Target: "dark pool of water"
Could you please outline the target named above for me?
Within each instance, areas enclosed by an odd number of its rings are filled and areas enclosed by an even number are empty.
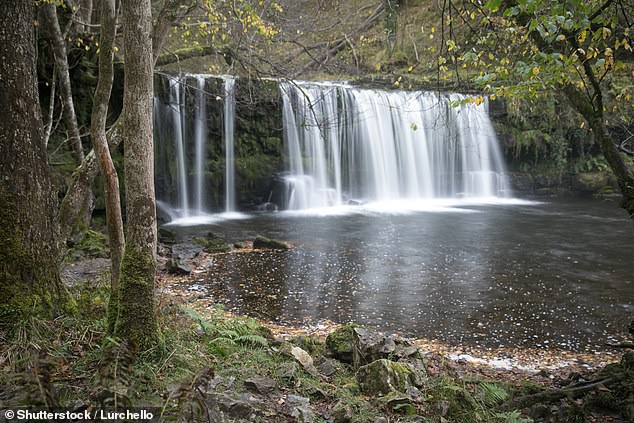
[[[212,230],[232,241],[250,239],[259,234],[292,242],[296,247],[289,251],[217,256],[210,274],[201,275],[203,290],[224,295],[228,307],[246,313],[287,322],[330,320],[340,323],[352,322],[457,344],[562,348],[576,350],[600,348],[606,341],[620,337],[634,315],[634,225],[614,202],[586,201],[558,201],[538,204],[464,206],[469,212],[433,211],[402,214],[366,213],[323,217],[276,214],[257,215],[245,220],[228,220],[212,225],[178,228],[187,235]]]

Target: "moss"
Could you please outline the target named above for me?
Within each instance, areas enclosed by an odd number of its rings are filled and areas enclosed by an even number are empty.
[[[231,250],[231,246],[228,244],[226,244],[222,238],[214,237],[210,238],[194,237],[192,240],[193,243],[202,247],[205,252],[210,253],[215,253],[228,252]]]
[[[53,311],[72,311],[72,304],[55,285],[55,274],[57,270],[45,265],[30,253],[24,244],[16,216],[16,203],[11,194],[0,195],[0,252],[0,300],[0,327],[13,325],[17,320],[32,316],[50,316]]]
[[[607,188],[609,189],[609,178],[610,174],[607,172],[588,172],[586,173],[581,173],[575,176],[575,180],[574,180],[577,189],[583,192],[597,193]]]
[[[115,335],[134,343],[142,350],[155,346],[158,338],[158,329],[154,312],[154,282],[156,266],[155,260],[152,254],[144,252],[128,244],[125,249],[121,267],[120,283],[118,293],[119,298],[118,305],[117,319],[115,327]]]
[[[96,257],[109,258],[109,252],[106,237],[103,233],[92,230],[87,230],[82,233],[81,239],[76,246],[77,249],[92,257]]]
[[[348,324],[330,333],[326,339],[326,347],[331,356],[345,363],[352,363],[353,357],[354,328],[359,326],[352,324]]]
[[[365,366],[360,367],[357,372],[357,379],[363,392],[370,395],[386,395],[395,391],[402,392],[406,392],[416,384],[417,378],[412,369],[407,365],[386,359],[379,359]]]

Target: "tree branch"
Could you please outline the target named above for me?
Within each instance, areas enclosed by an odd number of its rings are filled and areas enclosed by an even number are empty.
[[[177,14],[178,9],[184,4],[184,0],[166,0],[161,9],[153,27],[153,34],[152,38],[153,48],[153,56],[157,61],[171,27],[183,17]],[[155,66],[159,65],[155,61]]]
[[[201,57],[219,53],[219,52],[215,47],[211,46],[204,47],[192,47],[180,49],[174,52],[170,52],[163,54],[156,58],[155,62],[155,66],[163,66],[178,62],[192,58],[197,57]]]

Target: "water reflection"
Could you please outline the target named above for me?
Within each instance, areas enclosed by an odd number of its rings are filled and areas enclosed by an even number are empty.
[[[585,203],[554,203],[535,206],[469,206],[477,213],[416,213],[404,215],[351,215],[322,217],[263,215],[240,221],[230,221],[211,228],[233,240],[248,239],[259,233],[293,242],[297,246],[291,251],[218,256],[208,277],[210,293],[226,297],[229,307],[258,316],[292,322],[327,319],[342,323],[351,321],[391,331],[398,331],[448,342],[497,346],[510,345],[556,347],[577,350],[600,345],[623,330],[632,316],[634,262],[630,259],[634,236],[628,217],[612,204]],[[205,227],[182,229],[192,231],[209,230]]]

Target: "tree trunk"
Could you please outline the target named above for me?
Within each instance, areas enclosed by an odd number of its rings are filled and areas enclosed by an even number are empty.
[[[73,149],[77,165],[80,165],[84,158],[84,154],[81,141],[80,133],[73,101],[66,47],[64,38],[59,23],[55,4],[50,4],[46,2],[42,3],[43,15],[51,37],[51,41],[59,78],[63,109],[63,114],[68,130],[68,138]]]
[[[124,158],[127,224],[125,249],[121,269],[121,276],[118,295],[119,303],[118,315],[115,330],[116,335],[133,342],[143,349],[153,346],[157,339],[157,329],[154,306],[154,287],[156,267],[155,255],[157,238],[156,227],[156,210],[154,185],[152,107],[153,91],[152,18],[150,0],[123,0],[122,7],[125,59],[124,104],[123,123],[125,150]]]
[[[107,227],[111,254],[111,294],[108,309],[108,326],[110,332],[114,332],[118,306],[117,298],[120,267],[125,243],[124,236],[118,177],[111,157],[106,135],[106,123],[108,112],[108,106],[113,83],[113,70],[114,42],[116,31],[115,0],[102,0],[99,67],[99,78],[93,101],[93,109],[91,121],[91,135],[99,166],[104,180]]]
[[[91,194],[91,184],[99,171],[94,149],[86,155],[83,162],[73,174],[71,183],[61,204],[58,224],[60,232],[60,241],[63,245],[70,237],[80,218],[82,205]],[[158,57],[158,53],[165,41],[167,32],[171,29],[171,25],[177,20],[176,10],[181,1],[170,0],[165,3],[159,15],[153,33],[153,47],[156,52],[154,60]],[[110,150],[119,145],[122,139],[122,120],[120,117],[107,133],[108,143]]]
[[[90,32],[91,30],[90,26],[92,22],[93,0],[81,0],[78,4],[79,7],[78,16],[81,23],[77,23],[75,26],[75,31],[79,33],[84,32]]]
[[[56,196],[52,187],[44,141],[44,133],[37,91],[35,59],[34,12],[31,0],[3,0],[0,4],[0,100],[4,110],[0,123],[0,220],[0,324],[12,322],[31,313],[48,314],[59,312],[66,303],[66,296],[60,278],[57,262],[58,245],[56,228],[54,221],[56,214]]]
[[[593,132],[599,144],[601,151],[605,158],[616,179],[623,197],[622,206],[627,212],[631,220],[634,221],[634,176],[626,165],[611,136],[604,122],[603,113],[603,104],[601,92],[597,89],[594,96],[596,104],[592,104],[580,91],[573,86],[569,85],[564,87],[564,92],[573,108],[585,118]]]

